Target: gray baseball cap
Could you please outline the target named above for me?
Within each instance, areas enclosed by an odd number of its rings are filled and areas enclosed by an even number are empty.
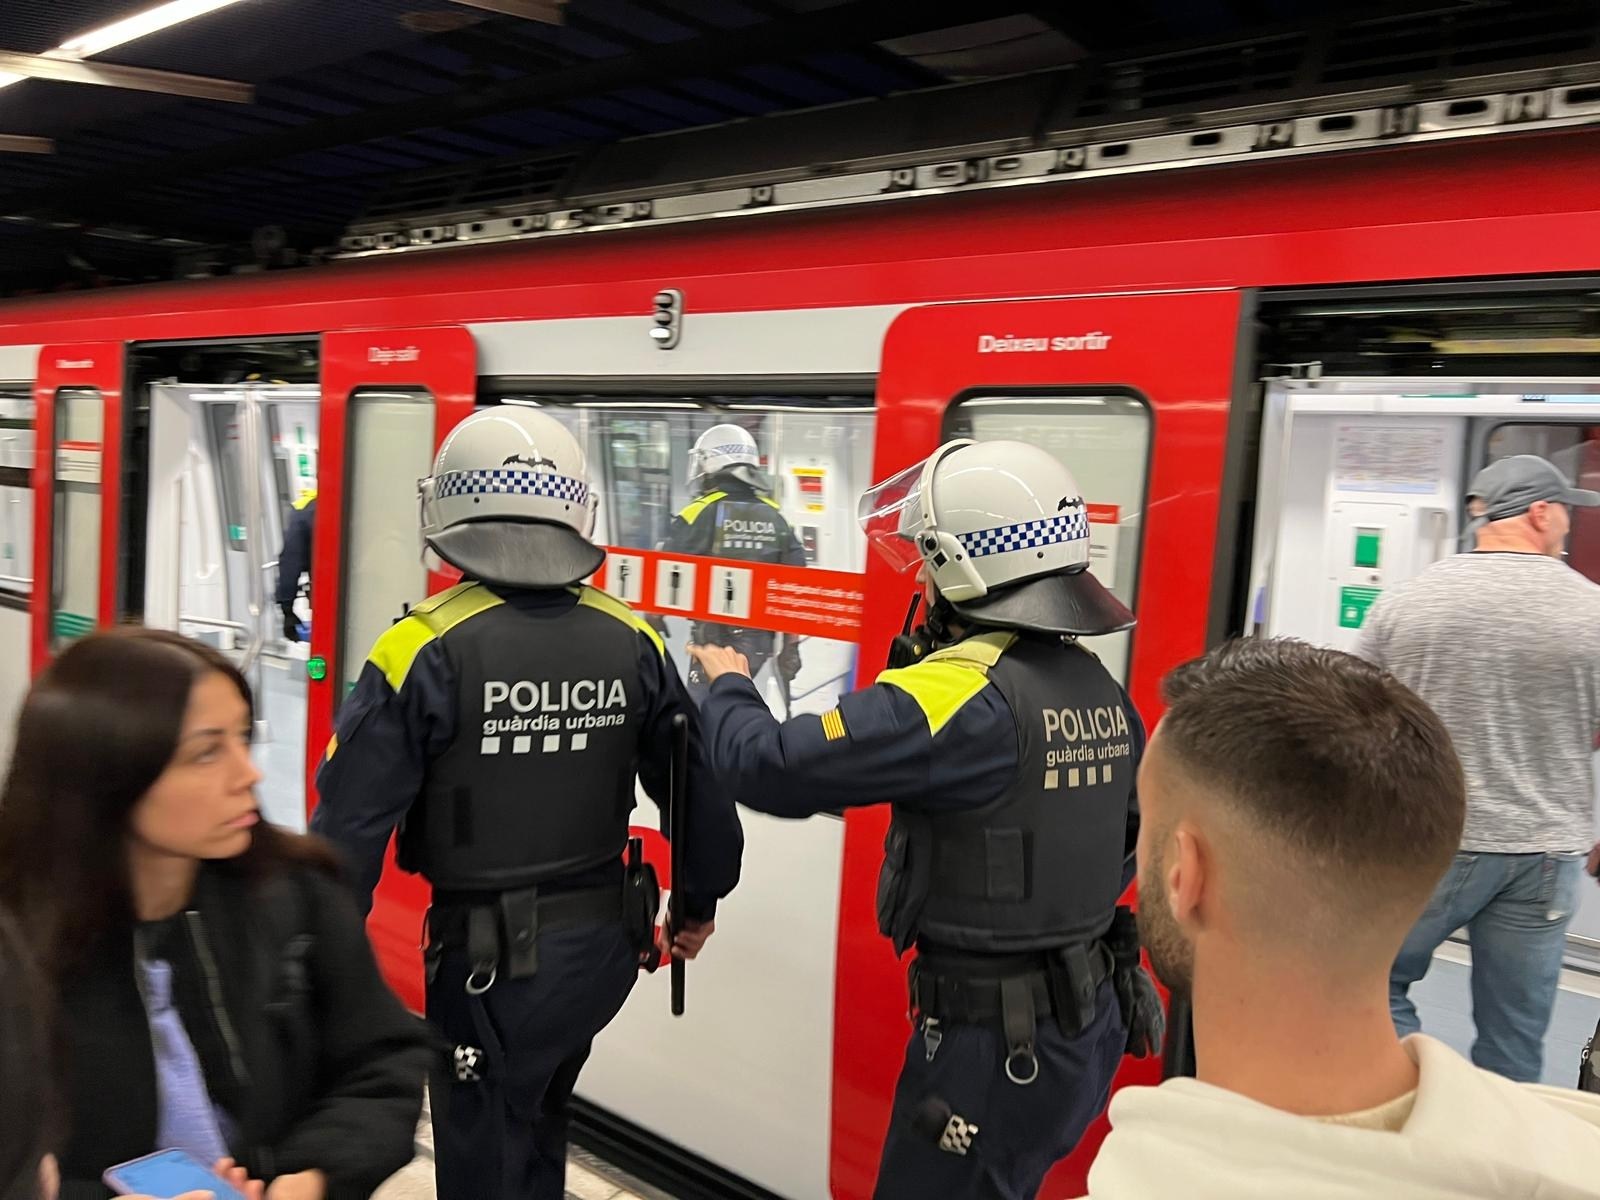
[[[1472,482],[1466,498],[1482,500],[1485,510],[1481,521],[1494,522],[1519,516],[1537,502],[1550,501],[1573,507],[1600,507],[1600,492],[1573,488],[1559,469],[1547,460],[1533,455],[1517,455],[1498,460],[1481,470]]]

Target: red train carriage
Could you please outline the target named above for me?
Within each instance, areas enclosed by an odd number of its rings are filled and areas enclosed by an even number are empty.
[[[304,824],[311,774],[340,700],[377,632],[434,586],[417,557],[415,486],[443,435],[478,403],[537,403],[583,438],[605,489],[600,530],[613,551],[601,583],[669,619],[680,664],[687,617],[747,609],[749,622],[806,636],[793,711],[823,711],[840,690],[871,679],[905,610],[910,584],[869,559],[853,521],[855,496],[870,482],[921,458],[949,433],[1028,438],[1065,456],[1095,505],[1096,570],[1140,616],[1138,630],[1099,647],[1153,723],[1161,674],[1227,632],[1251,627],[1345,644],[1374,593],[1454,545],[1461,478],[1488,456],[1533,447],[1584,470],[1600,397],[1583,371],[1593,272],[1600,272],[1600,133],[1572,132],[1131,177],[364,261],[296,273],[42,299],[0,307],[0,487],[5,489],[0,634],[12,648],[0,684],[10,702],[59,640],[130,616],[181,629],[238,653],[262,694],[263,803],[278,821]],[[801,823],[749,816],[745,877],[697,974],[689,1020],[670,1022],[662,977],[646,979],[598,1048],[580,1095],[612,1132],[644,1127],[682,1154],[765,1191],[792,1197],[867,1197],[907,1028],[902,970],[872,924],[883,812]],[[753,431],[810,563],[729,578],[715,560],[671,560],[650,550],[687,488],[687,448],[702,429],[728,419]],[[271,600],[284,511],[314,488],[319,496],[309,593],[295,602],[311,629],[309,646],[284,641]],[[390,870],[370,925],[387,973],[412,1004],[420,1004],[417,942],[425,888]],[[681,340],[666,352],[652,338],[654,296],[665,287],[683,293]],[[1102,1127],[1047,1186],[1050,1197],[1078,1194]],[[1574,927],[1573,955],[1590,952],[1600,921],[1587,909]],[[1153,1080],[1156,1064],[1128,1064],[1122,1081]]]

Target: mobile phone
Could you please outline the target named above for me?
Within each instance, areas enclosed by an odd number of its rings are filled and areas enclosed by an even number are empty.
[[[198,1190],[211,1192],[219,1200],[245,1200],[244,1196],[203,1163],[183,1150],[168,1149],[111,1167],[105,1171],[102,1178],[106,1185],[119,1195],[143,1195],[165,1200]]]

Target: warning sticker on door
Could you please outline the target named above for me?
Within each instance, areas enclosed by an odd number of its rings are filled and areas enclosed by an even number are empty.
[[[642,612],[685,614],[701,620],[853,642],[859,637],[864,599],[864,575],[823,569],[696,556],[668,557],[656,551],[628,548],[610,551],[602,573],[606,590]]]
[[[744,620],[750,616],[753,587],[753,571],[746,569],[718,565],[713,567],[708,607],[716,615]]]
[[[826,468],[796,467],[791,469],[797,485],[801,505],[806,513],[820,513],[824,511],[824,483],[826,475]]]
[[[607,558],[606,590],[623,601],[632,604],[642,603],[644,595],[644,561],[640,556],[611,553]]]
[[[655,606],[660,609],[688,610],[694,607],[696,565],[692,562],[662,560],[657,565],[655,597]]]

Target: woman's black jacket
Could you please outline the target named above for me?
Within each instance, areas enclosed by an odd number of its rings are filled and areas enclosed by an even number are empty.
[[[135,966],[136,944],[172,964],[174,1000],[201,1061],[211,1099],[232,1119],[232,1155],[258,1179],[321,1168],[330,1180],[328,1200],[365,1200],[386,1178],[411,1160],[425,1077],[433,1062],[434,1047],[424,1025],[406,1011],[381,978],[355,905],[339,881],[310,866],[288,865],[266,878],[252,878],[239,862],[203,864],[192,903],[170,921],[110,933],[61,984],[57,1036],[63,1056],[68,1143],[62,1156],[63,1200],[100,1200],[110,1194],[99,1181],[106,1167],[158,1150],[155,1061]]]

